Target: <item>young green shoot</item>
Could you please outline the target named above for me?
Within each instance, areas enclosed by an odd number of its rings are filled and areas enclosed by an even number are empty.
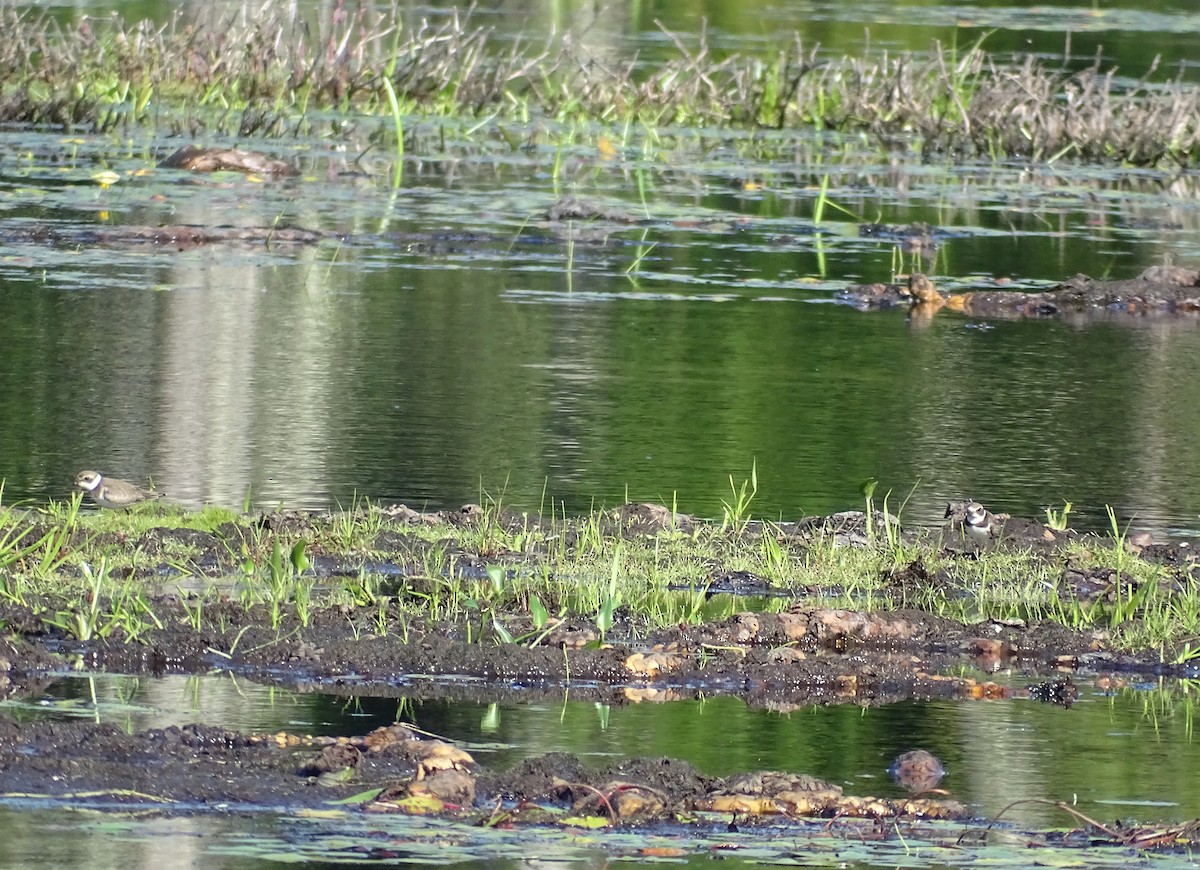
[[[1061,511],[1048,507],[1045,508],[1047,520],[1047,526],[1051,529],[1057,531],[1066,531],[1068,527],[1068,519],[1072,509],[1072,503],[1069,501],[1064,501],[1064,506]]]
[[[392,178],[393,188],[399,188],[402,182],[403,174],[404,150],[404,141],[403,118],[394,85],[389,77],[385,76],[382,81],[392,117],[396,139],[396,156]]]
[[[745,532],[750,520],[749,510],[758,490],[756,459],[752,463],[752,472],[749,480],[743,480],[739,487],[735,482],[731,473],[728,478],[732,497],[731,501],[722,500],[723,516],[721,532],[732,530],[734,534],[740,536]]]

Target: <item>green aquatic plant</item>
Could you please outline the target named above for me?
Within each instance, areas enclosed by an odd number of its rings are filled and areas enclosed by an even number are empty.
[[[1110,505],[1105,505],[1106,511],[1112,533],[1114,569],[1116,588],[1115,602],[1112,611],[1112,624],[1116,625],[1133,617],[1135,610],[1135,588],[1128,583],[1123,571],[1126,553],[1125,546],[1126,535],[1120,530],[1114,510]]]
[[[813,205],[813,215],[812,220],[814,226],[819,227],[821,224],[828,196],[829,180],[829,174],[826,173],[822,175],[818,193]]]
[[[302,625],[307,626],[310,618],[312,578],[303,576],[311,565],[305,553],[307,543],[302,537],[292,545],[285,560],[283,542],[277,536],[272,539],[271,551],[265,567],[265,600],[270,618],[271,627],[276,630],[281,626],[286,602],[291,602]]]
[[[403,117],[395,88],[390,78],[385,76],[382,80],[394,126],[396,140],[394,169],[392,175],[392,186],[397,189],[401,186],[403,178],[404,146],[404,140]]]
[[[658,241],[646,244],[646,240],[648,235],[648,230],[644,230],[642,236],[643,242],[637,246],[635,258],[624,270],[624,274],[632,281],[637,273],[641,271],[643,260],[659,245]]]
[[[211,587],[205,587],[200,594],[196,596],[193,603],[189,603],[189,596],[182,587],[177,587],[179,598],[179,604],[184,613],[185,618],[192,630],[198,633],[202,630],[205,604],[211,592]]]
[[[80,565],[85,585],[76,597],[52,615],[43,615],[42,620],[48,625],[58,628],[76,640],[84,642],[119,634],[127,641],[136,643],[151,626],[160,630],[164,627],[151,608],[141,585],[128,581],[113,583],[110,571],[111,567],[106,557],[101,557],[96,569],[86,562]]]
[[[721,533],[731,529],[735,535],[740,535],[745,532],[750,520],[750,507],[758,493],[757,468],[756,460],[753,460],[750,478],[742,481],[740,485],[736,484],[731,473],[728,477],[729,484],[732,495],[732,501],[722,500],[723,516],[721,527]]]
[[[1170,659],[1170,663],[1178,666],[1185,665],[1190,665],[1200,661],[1200,645],[1193,647],[1191,640],[1184,642],[1182,647],[1178,649],[1174,656]]]
[[[1072,503],[1069,501],[1064,501],[1064,505],[1061,511],[1049,507],[1045,508],[1045,512],[1047,519],[1047,526],[1053,530],[1060,531],[1065,531],[1068,527],[1068,519],[1072,509]]]
[[[464,602],[466,608],[478,611],[483,619],[488,619],[498,638],[504,643],[514,643],[514,637],[500,619],[498,607],[505,593],[506,581],[506,572],[501,566],[491,565],[485,569],[487,580],[486,586]]]
[[[610,565],[610,572],[606,592],[601,596],[593,619],[600,636],[600,643],[603,643],[608,631],[613,627],[615,611],[621,606],[622,600],[621,590],[622,586],[621,580],[625,572],[625,567],[623,558],[624,548],[621,543],[614,544]]]
[[[97,569],[93,570],[89,564],[85,563],[81,566],[89,587],[85,594],[81,595],[67,608],[59,610],[52,616],[43,616],[43,622],[60,629],[77,640],[85,642],[99,636],[102,614],[101,598],[108,573],[107,559],[101,558]]]
[[[368,549],[372,544],[383,527],[384,514],[366,498],[353,493],[349,508],[344,508],[338,503],[338,510],[331,515],[331,526],[334,539],[330,543],[342,550]]]
[[[789,572],[791,565],[790,556],[779,540],[780,531],[778,526],[768,523],[764,523],[760,540],[765,576],[769,579],[782,580]]]
[[[874,521],[874,504],[873,495],[880,482],[875,478],[869,478],[860,483],[860,491],[864,498],[864,508],[866,519],[866,533],[869,541],[873,541],[875,536]]]

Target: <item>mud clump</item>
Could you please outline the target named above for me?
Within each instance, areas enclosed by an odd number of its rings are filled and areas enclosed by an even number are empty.
[[[365,811],[439,813],[457,818],[494,811],[495,800],[512,805],[538,801],[550,811],[601,816],[610,824],[673,819],[702,809],[747,815],[820,815],[964,818],[964,806],[949,800],[919,806],[910,801],[843,797],[842,790],[810,777],[773,773],[744,774],[724,779],[702,775],[686,762],[669,758],[632,758],[598,770],[589,770],[573,756],[560,753],[529,759],[511,773],[482,770],[470,755],[447,741],[421,735],[401,724],[384,727],[358,738],[247,734],[195,725],[128,734],[114,726],[75,722],[23,724],[0,718],[0,768],[5,771],[5,791],[37,793],[87,805],[148,805],[167,812],[196,812],[219,806],[226,810],[284,806],[309,807],[357,794]]]
[[[927,320],[942,310],[959,312],[968,316],[1001,319],[1063,318],[1076,323],[1102,319],[1117,322],[1127,318],[1191,318],[1200,320],[1200,272],[1179,266],[1150,266],[1135,278],[1120,280],[1099,280],[1080,274],[1049,290],[1036,292],[990,289],[951,293],[939,292],[925,274],[915,273],[904,283],[851,285],[839,294],[840,301],[865,310],[908,307],[914,320]]]

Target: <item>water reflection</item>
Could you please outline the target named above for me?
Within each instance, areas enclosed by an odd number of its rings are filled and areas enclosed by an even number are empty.
[[[885,278],[898,268],[925,268],[947,287],[967,290],[1010,275],[1018,286],[1041,286],[1082,270],[1125,277],[1171,253],[1180,263],[1195,260],[1196,184],[1164,173],[986,167],[833,170],[831,193],[845,209],[891,222],[927,221],[952,231],[928,257],[905,254],[893,240],[859,236],[857,220],[810,222],[818,176],[776,171],[769,192],[730,193],[721,164],[682,175],[648,165],[659,185],[653,202],[624,208],[650,217],[642,226],[549,225],[542,216],[556,196],[533,162],[439,172],[435,161],[403,191],[322,172],[315,153],[305,181],[265,186],[242,178],[181,184],[172,173],[134,178],[119,192],[89,189],[90,161],[70,169],[82,183],[50,188],[64,170],[36,169],[9,187],[15,197],[44,193],[13,226],[48,224],[67,234],[93,226],[97,198],[114,226],[172,221],[262,227],[279,221],[331,231],[327,242],[307,247],[233,243],[183,251],[94,241],[72,250],[12,239],[0,260],[0,467],[8,500],[62,498],[83,466],[154,484],[185,504],[323,507],[363,496],[437,508],[493,497],[522,508],[578,511],[631,499],[676,502],[683,511],[719,516],[731,474],[738,483],[758,464],[758,516],[790,518],[858,506],[860,481],[875,476],[897,503],[915,485],[904,519],[935,523],[947,500],[973,496],[994,509],[1029,516],[1070,499],[1079,528],[1106,527],[1105,504],[1155,531],[1196,531],[1200,489],[1193,359],[1200,334],[1195,317],[992,323],[985,331],[951,314],[918,328],[899,314],[865,314],[827,303],[848,280]],[[587,189],[606,203],[629,202],[631,181],[624,168],[592,166]],[[40,153],[58,147],[47,137],[29,136]]]

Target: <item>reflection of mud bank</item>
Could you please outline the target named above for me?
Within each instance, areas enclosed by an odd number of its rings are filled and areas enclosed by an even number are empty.
[[[260,228],[250,227],[190,226],[182,225],[154,227],[143,226],[111,227],[102,229],[86,226],[71,229],[41,225],[25,227],[10,225],[0,231],[0,241],[4,244],[37,244],[55,247],[77,247],[132,248],[140,250],[149,247],[165,250],[186,250],[201,246],[221,244],[249,247],[286,248],[316,244],[327,238],[336,238],[332,234],[285,226]]]

